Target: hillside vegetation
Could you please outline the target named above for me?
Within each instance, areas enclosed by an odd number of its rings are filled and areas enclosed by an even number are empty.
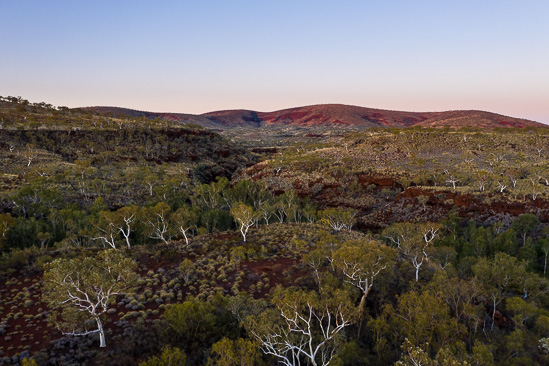
[[[192,123],[212,128],[227,129],[240,127],[255,128],[291,126],[310,127],[314,126],[329,127],[340,127],[357,126],[362,128],[369,127],[410,127],[414,126],[431,127],[442,127],[447,126],[455,128],[466,127],[494,128],[507,127],[523,128],[528,127],[545,127],[542,123],[480,111],[413,112],[392,111],[338,104],[322,104],[293,108],[270,112],[262,112],[247,110],[232,110],[211,112],[200,115],[173,113],[161,113],[141,111],[114,107],[89,107],[84,109],[107,115],[123,117],[139,117],[158,118],[185,123]]]
[[[509,221],[518,214],[532,212],[545,222],[549,222],[549,136],[546,129],[536,130],[505,129],[486,131],[470,129],[453,130],[412,128],[400,130],[370,130],[349,134],[339,140],[306,144],[300,143],[286,150],[278,156],[263,162],[243,172],[240,179],[264,180],[272,190],[282,192],[294,188],[301,197],[311,197],[320,207],[331,206],[351,207],[359,211],[358,221],[368,228],[382,228],[396,221],[437,221],[447,216],[450,209],[455,208],[464,216],[481,223],[491,222],[495,218]]]
[[[549,130],[542,128],[365,128],[358,126],[279,126],[263,130],[243,126],[219,133],[173,119],[101,114],[0,97],[0,364],[89,365],[541,365],[549,363],[549,147]],[[470,118],[480,126],[488,115],[454,114],[457,121]],[[245,112],[225,112],[225,119],[244,113],[249,124],[263,117]]]

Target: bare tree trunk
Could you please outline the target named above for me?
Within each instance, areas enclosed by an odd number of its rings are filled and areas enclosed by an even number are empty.
[[[360,303],[358,309],[359,313],[358,316],[357,339],[360,343],[360,337],[363,320],[363,315],[365,302],[367,295],[368,292],[363,292],[363,295],[360,301]]]
[[[96,320],[97,324],[100,338],[100,347],[106,347],[105,336],[103,327],[100,319],[97,315]]]
[[[186,234],[186,230],[181,230],[181,231],[183,234],[185,239],[186,245],[187,246],[189,246],[189,242],[188,238]]]
[[[246,242],[246,236],[248,229],[246,228],[245,230],[244,227],[245,225],[242,224],[240,227],[240,231],[243,237],[243,241]]]
[[[129,238],[130,234],[130,230],[129,227],[126,235],[126,232],[122,229],[120,229],[120,231],[124,237],[127,245],[128,249],[131,249],[131,246]]]

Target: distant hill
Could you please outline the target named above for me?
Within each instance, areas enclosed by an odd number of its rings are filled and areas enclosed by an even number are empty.
[[[210,112],[200,115],[173,113],[162,113],[150,112],[114,107],[87,107],[81,109],[117,116],[160,118],[177,121],[184,123],[194,123],[205,127],[225,129],[240,127],[288,126],[352,126],[375,127],[409,127],[413,126],[434,127],[443,127],[447,126],[457,128],[466,126],[484,128],[513,127],[547,127],[547,125],[533,121],[505,116],[483,111],[412,112],[393,111],[338,104],[321,104],[287,109],[271,112],[260,112],[248,110],[230,110]]]
[[[199,115],[175,113],[163,113],[143,111],[117,107],[87,107],[83,108],[78,108],[84,110],[90,110],[99,114],[117,117],[129,117],[133,118],[144,117],[152,119],[157,118],[162,118],[162,119],[175,121],[183,123],[192,123],[204,126],[205,127],[214,128],[219,127],[215,121]]]

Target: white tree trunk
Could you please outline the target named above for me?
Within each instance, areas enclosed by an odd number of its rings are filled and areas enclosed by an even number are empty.
[[[100,347],[106,347],[105,337],[104,330],[102,324],[102,323],[99,317],[96,317],[97,327],[98,325],[98,330],[100,338]]]
[[[254,224],[253,223],[248,225],[242,223],[240,227],[240,229],[243,239],[244,242],[246,242],[246,236],[250,226]]]
[[[129,238],[131,231],[129,226],[128,225],[127,230],[126,232],[123,227],[119,228],[120,233],[121,232],[125,239],[128,249],[131,249],[131,246]]]
[[[188,237],[186,234],[186,230],[185,230],[182,228],[180,228],[180,230],[182,233],[185,239],[186,245],[187,246],[189,246],[189,242]]]

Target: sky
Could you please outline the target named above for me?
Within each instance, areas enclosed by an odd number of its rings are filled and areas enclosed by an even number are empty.
[[[228,109],[248,109],[265,112],[311,104],[340,103],[374,108],[423,112],[465,109],[477,109],[549,123],[549,2],[545,0],[514,1],[500,0],[412,0],[347,1],[308,0],[244,1],[237,0],[123,1],[0,0],[0,96],[20,96],[31,101],[71,107],[96,106],[116,106],[158,112],[200,113]]]

